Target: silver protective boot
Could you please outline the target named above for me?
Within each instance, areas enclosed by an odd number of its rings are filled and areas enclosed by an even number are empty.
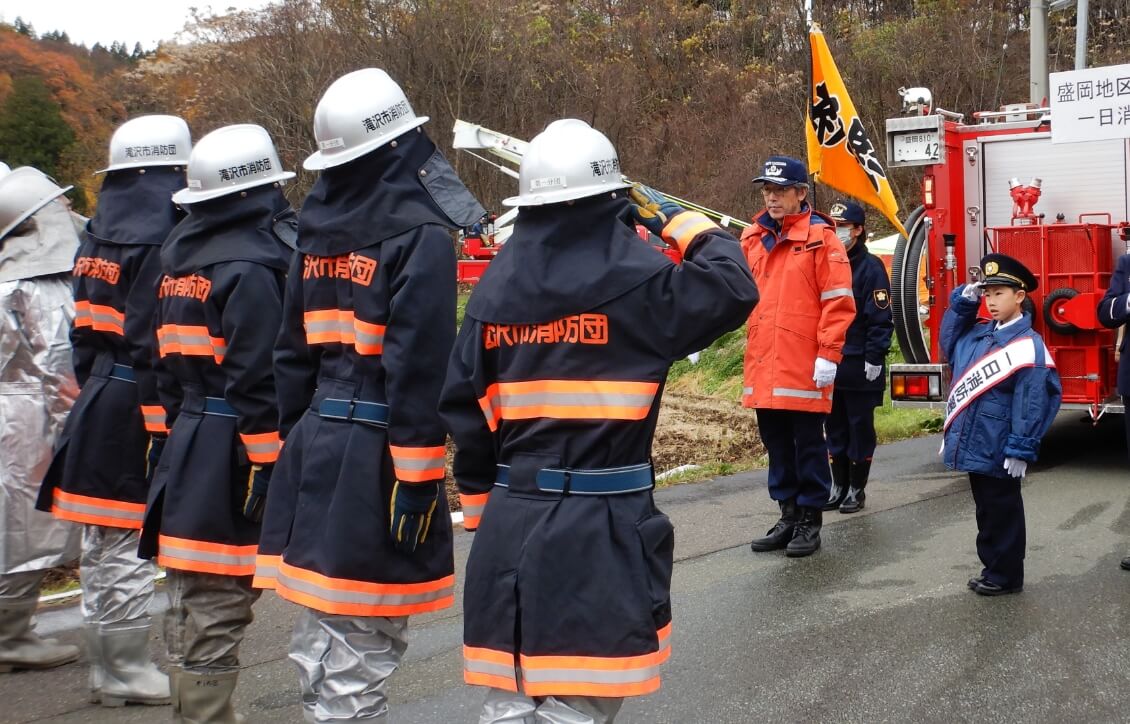
[[[614,698],[583,696],[548,696],[541,700],[537,709],[537,724],[612,724],[623,703],[623,698]]]
[[[164,705],[171,702],[169,678],[152,663],[149,652],[150,625],[148,621],[135,621],[110,627],[102,626],[99,632],[101,646],[103,677],[101,684],[101,704],[108,707],[120,707],[128,703],[152,705]]]
[[[101,703],[101,690],[104,675],[101,648],[101,642],[97,625],[84,625],[83,630],[89,668],[88,682],[89,694],[89,702],[94,703]]]
[[[177,700],[174,706],[174,721],[186,724],[239,724],[245,719],[234,712],[231,701],[236,687],[239,671],[198,673],[182,669],[175,674],[176,680]]]
[[[479,724],[538,724],[536,713],[537,705],[534,700],[520,692],[511,692],[492,687],[488,691],[484,700],[479,719]]]
[[[0,674],[19,669],[49,669],[78,660],[79,647],[59,643],[53,639],[42,639],[32,631],[32,618],[36,609],[38,589],[35,589],[36,596],[28,600],[0,602]]]

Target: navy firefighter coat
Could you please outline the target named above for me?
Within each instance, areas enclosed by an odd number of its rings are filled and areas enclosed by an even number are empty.
[[[1114,329],[1118,328],[1130,321],[1130,309],[1127,304],[1130,299],[1130,254],[1120,256],[1118,260],[1108,288],[1097,309],[1098,318],[1104,326]],[[1119,347],[1120,356],[1117,383],[1117,391],[1122,396],[1130,396],[1130,355],[1127,348],[1130,343],[1130,335],[1123,334]]]
[[[236,576],[253,575],[259,527],[241,515],[252,464],[271,466],[277,459],[280,443],[272,358],[274,341],[281,321],[283,287],[295,234],[295,214],[279,188],[270,185],[190,205],[188,217],[173,230],[161,254],[163,273],[158,292],[157,337],[160,357],[159,386],[172,429],[152,483],[140,547],[143,558],[157,554],[160,565],[181,570]]]
[[[468,561],[465,593],[464,678],[467,683],[523,692],[531,696],[568,695],[619,697],[649,693],[660,687],[660,667],[670,653],[673,528],[652,501],[651,449],[664,382],[671,362],[709,345],[718,336],[743,324],[757,300],[756,288],[737,240],[697,212],[675,215],[663,233],[684,251],[684,263],[676,265],[634,235],[626,200],[606,195],[567,204],[521,208],[514,234],[473,291],[449,367],[440,409],[457,447],[454,465],[467,527],[478,529]]]
[[[451,229],[472,225],[484,212],[428,137],[417,129],[355,160],[323,171],[301,209],[297,254],[288,277],[283,324],[276,347],[275,364],[284,447],[270,484],[254,586],[275,588],[280,597],[321,612],[352,616],[399,616],[441,609],[453,603],[454,569],[451,526],[441,483],[436,513],[426,540],[411,554],[397,551],[390,533],[391,495],[396,480],[419,483],[442,482],[445,476],[445,434],[436,409],[455,330],[456,261]]]
[[[153,167],[109,171],[103,183],[96,212],[85,230],[74,266],[75,317],[71,335],[74,365],[81,392],[67,420],[40,492],[36,508],[52,511],[56,517],[77,522],[129,529],[141,528],[147,494],[146,455],[150,434],[164,434],[167,430],[154,371],[157,353],[154,321],[160,272],[159,251],[164,240],[184,214],[170,201],[173,192],[185,186],[184,167]]]
[[[864,363],[883,366],[890,348],[893,325],[890,303],[890,282],[882,261],[870,252],[862,241],[857,241],[847,253],[852,269],[852,284],[856,310],[856,315],[846,334],[842,359],[837,370],[834,390],[881,392],[885,386],[885,375],[881,373],[878,378],[870,382],[866,380]]]

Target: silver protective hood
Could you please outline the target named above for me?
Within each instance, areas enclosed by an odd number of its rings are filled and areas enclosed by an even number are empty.
[[[75,255],[79,245],[79,239],[72,214],[61,200],[57,199],[48,203],[31,217],[34,222],[21,235],[11,234],[0,240],[0,282],[5,282],[69,272],[73,269]]]

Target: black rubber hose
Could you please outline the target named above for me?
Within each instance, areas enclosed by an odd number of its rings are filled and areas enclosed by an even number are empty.
[[[909,236],[900,237],[896,244],[892,264],[892,311],[896,336],[905,360],[909,363],[922,364],[930,363],[929,350],[920,321],[918,291],[921,273],[919,262],[926,240],[925,208],[920,205],[909,213],[904,224]]]

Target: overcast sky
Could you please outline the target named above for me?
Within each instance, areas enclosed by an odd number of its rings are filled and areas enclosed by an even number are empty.
[[[161,40],[171,39],[182,30],[189,16],[189,9],[194,6],[204,11],[210,9],[210,14],[223,14],[228,8],[241,9],[257,8],[269,4],[271,0],[0,0],[0,19],[10,24],[18,17],[31,24],[39,35],[56,29],[66,31],[71,41],[91,46],[97,41],[107,47],[115,40],[124,42],[128,50],[132,50],[137,41],[145,50],[153,49]]]

